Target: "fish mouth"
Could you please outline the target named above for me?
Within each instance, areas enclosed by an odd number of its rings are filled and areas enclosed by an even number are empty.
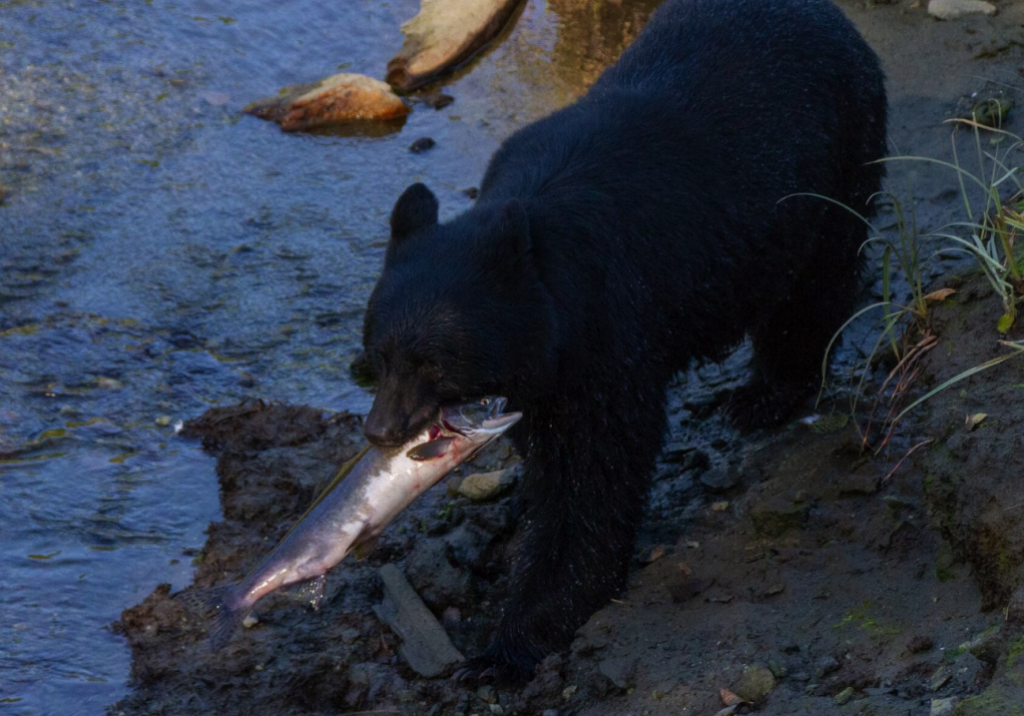
[[[485,397],[474,403],[445,407],[441,409],[437,421],[429,428],[426,441],[410,449],[406,454],[410,458],[417,461],[424,461],[434,459],[446,454],[449,445],[459,439],[467,441],[476,450],[481,448],[503,433],[521,418],[522,414],[518,412],[503,413],[507,400],[502,397]]]
[[[489,432],[500,431],[510,426],[520,419],[521,413],[514,412],[508,413],[503,412],[507,404],[507,398],[498,396],[482,398],[475,403],[441,408],[437,425],[439,438],[443,433],[454,434],[467,437],[481,430]],[[431,440],[435,439],[432,427]]]

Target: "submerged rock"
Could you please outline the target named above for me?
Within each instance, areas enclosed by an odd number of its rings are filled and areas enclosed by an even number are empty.
[[[934,17],[943,20],[952,20],[967,14],[984,14],[990,16],[996,14],[997,8],[992,4],[983,0],[930,0],[928,7],[928,13]]]
[[[410,111],[407,105],[384,82],[358,74],[337,74],[310,85],[299,85],[283,89],[280,96],[252,103],[244,109],[246,113],[279,123],[283,131],[300,131],[335,125],[372,121],[384,121],[404,118]]]
[[[420,13],[402,25],[405,40],[399,53],[388,63],[386,81],[399,91],[408,92],[426,84],[442,72],[467,60],[500,32],[521,0],[476,0],[472,3],[461,0],[421,0]]]

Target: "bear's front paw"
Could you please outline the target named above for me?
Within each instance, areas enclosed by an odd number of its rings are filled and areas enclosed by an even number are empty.
[[[498,686],[516,686],[524,684],[532,678],[534,670],[532,666],[528,668],[515,664],[500,661],[487,655],[466,661],[465,665],[456,671],[451,678],[456,682],[470,685],[492,683]]]
[[[779,384],[755,377],[750,383],[735,390],[726,402],[725,409],[730,419],[739,430],[746,432],[761,428],[768,428],[778,426],[790,417],[803,399],[813,387],[810,383],[785,383]]]

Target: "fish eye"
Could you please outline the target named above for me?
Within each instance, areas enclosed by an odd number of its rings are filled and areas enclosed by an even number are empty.
[[[480,404],[485,407],[489,405],[491,401],[490,398],[485,397],[480,400]]]

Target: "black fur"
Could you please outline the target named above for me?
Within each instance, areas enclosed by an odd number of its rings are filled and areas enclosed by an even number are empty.
[[[502,622],[492,646],[476,666],[529,671],[544,654],[566,647],[576,629],[623,587],[652,469],[665,429],[664,388],[671,376],[695,359],[720,357],[750,333],[755,347],[752,381],[734,397],[729,410],[742,426],[773,425],[789,416],[817,375],[827,341],[853,309],[865,226],[848,213],[820,199],[790,196],[799,193],[823,194],[866,214],[884,172],[874,161],[885,154],[886,101],[879,61],[840,11],[829,0],[667,0],[623,57],[576,103],[513,134],[493,157],[474,207],[447,224],[438,224],[436,200],[422,184],[411,187],[396,204],[385,268],[369,304],[363,342],[380,375],[379,392],[367,422],[367,436],[380,445],[398,444],[435,415],[438,405],[486,394],[505,394],[525,416],[512,434],[526,461],[520,543]]]

